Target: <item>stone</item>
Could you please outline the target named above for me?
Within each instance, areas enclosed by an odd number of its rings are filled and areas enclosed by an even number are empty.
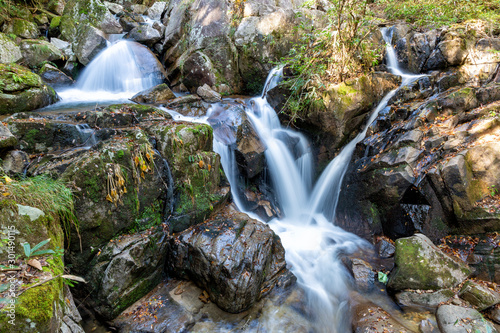
[[[0,32],[0,63],[6,63],[4,64],[18,62],[22,57],[21,51],[19,47],[15,44],[13,40],[6,35]]]
[[[448,39],[441,42],[436,46],[440,51],[446,61],[448,65],[453,66],[462,65],[467,57],[467,53],[465,44],[465,40],[461,38],[457,38],[453,39]]]
[[[39,33],[38,27],[35,23],[18,18],[13,18],[9,23],[5,24],[2,31],[6,34],[13,34],[22,38],[27,39],[34,39],[38,37]]]
[[[86,65],[102,51],[107,45],[107,41],[103,32],[100,30],[90,25],[86,25],[79,30],[76,45],[74,46],[75,54],[81,64]]]
[[[499,324],[500,326],[500,306],[498,305],[486,310],[486,313],[487,317],[497,324]]]
[[[145,14],[148,9],[148,7],[144,5],[140,4],[133,4],[131,7],[133,13],[141,15]]]
[[[149,230],[122,236],[107,243],[91,263],[85,276],[88,284],[85,289],[93,296],[88,298],[88,302],[99,315],[108,320],[113,319],[126,308],[145,295],[161,281],[163,272],[163,263],[165,259],[165,247],[166,243],[162,241],[165,236],[161,227]]]
[[[58,69],[52,65],[46,63],[42,67],[39,72],[39,74],[43,81],[53,87],[61,85],[70,85],[74,83],[74,80]]]
[[[115,14],[123,13],[124,9],[125,8],[121,5],[116,3],[105,1],[103,1],[103,3],[108,9],[111,13],[117,15]]]
[[[369,292],[375,288],[375,273],[372,266],[367,262],[361,259],[354,258],[350,261],[352,261],[351,269],[356,285],[360,291],[365,292]]]
[[[152,6],[147,9],[146,14],[149,18],[153,20],[160,21],[167,8],[167,3],[165,2],[155,2]]]
[[[14,64],[0,64],[0,79],[3,83],[0,87],[0,114],[11,114],[16,112],[29,111],[36,109],[55,103],[58,99],[57,95],[53,89],[43,84],[42,80],[38,75],[33,73],[28,69],[22,66]]]
[[[408,333],[413,332],[404,326],[394,318],[390,314],[380,307],[370,303],[366,304],[359,304],[355,306],[353,317],[353,333],[376,332],[401,333]]]
[[[2,158],[3,163],[2,166],[3,170],[7,173],[14,174],[23,174],[30,160],[28,155],[24,151],[18,150],[12,150],[7,153],[7,155]]]
[[[0,124],[0,150],[2,150],[6,148],[10,148],[14,147],[17,143],[17,139],[16,138],[10,131],[6,126],[1,123]]]
[[[129,33],[128,37],[138,42],[151,46],[160,40],[162,36],[158,30],[149,25],[140,25],[140,26],[133,28]]]
[[[399,304],[410,307],[419,306],[429,308],[436,308],[442,303],[446,302],[450,299],[455,296],[454,292],[448,289],[443,289],[431,293],[412,291],[404,291],[396,294],[396,299]]]
[[[376,245],[377,250],[378,254],[381,258],[390,258],[394,256],[395,250],[395,245],[389,241],[385,239],[381,239]]]
[[[203,289],[207,292],[213,302],[223,310],[233,314],[249,309],[266,292],[271,289],[278,277],[286,272],[286,263],[284,259],[284,250],[279,239],[267,224],[251,219],[245,213],[231,212],[219,213],[210,221],[195,226],[168,239],[167,271],[182,278],[190,278]],[[250,262],[247,258],[253,258]]]
[[[471,272],[466,263],[460,263],[448,256],[439,249],[423,234],[416,234],[413,236],[396,240],[395,267],[389,275],[388,287],[394,290],[415,289],[419,289],[428,290],[454,287],[465,280]]]
[[[50,0],[47,6],[47,9],[52,12],[57,14],[58,15],[63,15],[64,9],[64,8],[66,4],[65,0]]]
[[[482,311],[496,304],[500,303],[500,294],[486,287],[472,281],[467,281],[463,286],[458,294],[460,298],[465,300],[475,307],[478,311]]]
[[[218,102],[222,100],[221,95],[213,90],[206,84],[202,85],[204,86],[199,86],[197,89],[196,93],[205,101],[210,103],[214,103]]]
[[[142,26],[146,23],[143,17],[139,15],[131,13],[126,13],[120,17],[119,22],[123,28],[125,32],[129,32],[135,28]]]
[[[141,92],[140,92],[132,97],[131,100],[138,103],[151,104],[155,104],[164,103],[175,98],[175,95],[165,83],[161,84]]]
[[[20,49],[24,59],[26,63],[29,67],[37,67],[41,66],[43,62],[48,61],[54,61],[63,59],[63,54],[57,47],[50,43],[46,41],[40,40],[23,40],[20,45]]]
[[[182,68],[183,74],[183,78],[182,82],[190,92],[195,93],[198,87],[205,85],[212,86],[215,84],[216,80],[211,60],[203,53],[198,51],[189,56],[185,59],[184,64]]]
[[[61,50],[66,57],[70,59],[74,57],[74,53],[72,49],[72,45],[68,42],[64,41],[60,39],[54,37],[50,39],[50,43],[52,44],[60,50]]]
[[[491,323],[484,319],[480,313],[476,310],[453,305],[441,305],[436,312],[436,318],[441,332],[446,333],[460,333],[470,331],[468,332],[488,333],[497,332]]]

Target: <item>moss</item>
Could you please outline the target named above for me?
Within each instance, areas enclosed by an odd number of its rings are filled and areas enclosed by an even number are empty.
[[[42,327],[48,324],[53,317],[54,309],[54,304],[57,299],[62,288],[61,281],[54,280],[28,290],[21,294],[17,300],[16,309],[16,314],[28,319]]]
[[[53,18],[52,19],[50,23],[50,29],[54,29],[60,26],[61,22],[61,17],[59,16],[57,16]]]

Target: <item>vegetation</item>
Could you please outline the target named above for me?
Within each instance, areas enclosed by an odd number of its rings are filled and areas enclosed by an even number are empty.
[[[302,33],[298,42],[291,49],[288,55],[281,60],[288,65],[294,75],[282,84],[290,90],[290,96],[285,106],[294,121],[299,116],[301,111],[314,107],[321,107],[321,94],[326,88],[323,82],[341,82],[349,78],[356,76],[377,64],[380,57],[380,47],[374,47],[369,40],[369,36],[377,27],[373,23],[374,17],[369,8],[369,0],[358,1],[354,0],[329,0],[330,8],[327,13],[328,23],[323,29],[315,29],[303,22],[299,28]]]

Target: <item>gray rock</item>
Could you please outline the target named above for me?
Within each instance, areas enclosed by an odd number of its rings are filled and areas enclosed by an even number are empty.
[[[488,317],[490,319],[495,322],[495,323],[500,325],[500,306],[497,305],[497,306],[491,308],[487,310],[486,309],[486,314]]]
[[[22,57],[21,51],[19,47],[15,44],[13,40],[6,35],[0,32],[0,63],[8,63],[15,62],[19,61]]]
[[[100,30],[90,25],[86,25],[79,30],[78,37],[76,44],[74,47],[76,56],[82,65],[86,65],[102,51],[107,45],[107,41],[104,33]]]
[[[378,255],[382,258],[389,258],[394,256],[395,250],[395,245],[388,241],[389,240],[381,239],[377,244],[378,251]]]
[[[368,292],[374,289],[375,285],[375,273],[372,266],[367,262],[361,259],[353,258],[352,263],[351,269],[357,286],[360,290],[364,292]]]
[[[424,289],[424,290],[454,287],[466,279],[470,275],[470,270],[466,264],[457,262],[437,248],[424,234],[417,234],[411,237],[401,238],[396,241],[395,263],[395,267],[389,276],[388,287],[395,290],[414,289]]]
[[[6,34],[13,34],[22,38],[27,39],[34,39],[38,37],[39,33],[38,27],[35,23],[18,18],[14,18],[5,24],[2,31]]]
[[[472,305],[478,309],[476,310],[482,311],[496,304],[500,303],[500,294],[490,289],[472,281],[467,281],[463,286],[459,293],[460,298],[464,299]]]
[[[440,303],[448,301],[451,298],[455,296],[454,292],[448,289],[438,290],[439,291],[429,293],[413,291],[404,291],[396,294],[396,298],[398,302],[402,305],[411,307],[412,306],[420,306],[430,308],[437,308]]]
[[[132,29],[129,34],[129,38],[133,39],[138,42],[146,44],[152,46],[152,45],[160,40],[162,36],[158,30],[149,25],[141,25]]]
[[[195,93],[198,87],[205,85],[212,86],[216,84],[216,78],[212,62],[209,57],[205,54],[199,51],[197,51],[186,58],[182,67],[183,77],[182,82],[190,92]]]
[[[41,65],[45,61],[54,61],[62,59],[63,55],[61,51],[56,47],[52,44],[46,41],[40,40],[23,40],[20,45],[21,52],[26,63],[30,67],[36,67]]]
[[[60,50],[67,58],[71,60],[72,57],[74,57],[74,53],[72,47],[72,45],[70,43],[57,38],[51,38],[50,41],[51,45],[52,44]]]
[[[227,211],[223,214],[219,214],[210,221],[195,226],[170,238],[168,244],[168,257],[167,264],[169,273],[184,278],[190,278],[202,288],[206,290],[212,301],[225,311],[232,313],[238,313],[249,308],[274,286],[276,279],[286,272],[286,264],[284,260],[284,250],[279,239],[266,224],[250,218],[245,214]]]
[[[60,16],[61,15],[63,15],[64,8],[66,4],[66,1],[64,0],[50,0],[48,4],[47,5],[47,9],[52,12],[55,13]]]
[[[120,17],[119,22],[125,31],[128,32],[138,27],[143,25],[145,22],[144,18],[140,15],[131,13],[125,13],[124,15]]]
[[[44,64],[42,68],[40,69],[39,74],[43,81],[52,86],[65,85],[69,85],[74,83],[73,79],[66,75],[66,74],[55,67],[49,64]]]
[[[1,123],[0,124],[0,149],[9,148],[13,147],[17,144],[17,140],[16,138],[6,126]]]
[[[203,84],[205,85],[198,87],[196,92],[203,100],[207,102],[214,103],[218,102],[222,100],[221,95],[213,90],[207,84]]]
[[[161,84],[141,92],[140,92],[132,97],[131,100],[138,103],[152,104],[159,103],[163,103],[167,101],[175,98],[174,94],[165,83]]]
[[[105,1],[103,1],[103,3],[109,10],[112,14],[115,14],[122,13],[124,10],[123,6],[119,4],[111,2]]]
[[[441,305],[436,312],[436,318],[440,329],[442,333],[462,333],[466,332],[489,333],[497,332],[491,323],[484,319],[480,313],[476,310],[453,305]]]
[[[25,152],[18,150],[9,151],[5,157],[3,157],[3,162],[2,167],[6,173],[14,173],[22,174],[29,161],[29,156]]]
[[[161,19],[167,8],[167,3],[165,2],[155,2],[151,7],[147,9],[146,14],[147,16],[153,20],[157,20],[157,21],[161,20]]]
[[[133,13],[137,14],[142,15],[148,10],[148,7],[144,5],[140,4],[133,4],[131,7]]]
[[[465,40],[461,38],[454,38],[450,36],[450,38],[443,41],[438,44],[437,47],[440,51],[447,63],[452,66],[455,66],[463,64],[467,56],[466,46],[465,44]]]

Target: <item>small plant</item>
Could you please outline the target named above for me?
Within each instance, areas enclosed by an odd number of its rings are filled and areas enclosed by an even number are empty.
[[[498,190],[495,185],[490,185],[492,186],[488,186],[488,189],[490,193],[490,196],[493,197],[498,194]]]
[[[379,282],[384,283],[382,284],[387,284],[388,282],[388,278],[387,274],[384,273],[380,271],[378,273],[378,278]]]
[[[44,250],[37,250],[39,249],[45,245],[50,241],[50,238],[39,243],[32,248],[31,248],[30,244],[26,242],[22,244],[24,249],[25,258],[29,260],[30,257],[43,255],[48,254],[53,254],[57,253],[55,251],[50,249]]]

